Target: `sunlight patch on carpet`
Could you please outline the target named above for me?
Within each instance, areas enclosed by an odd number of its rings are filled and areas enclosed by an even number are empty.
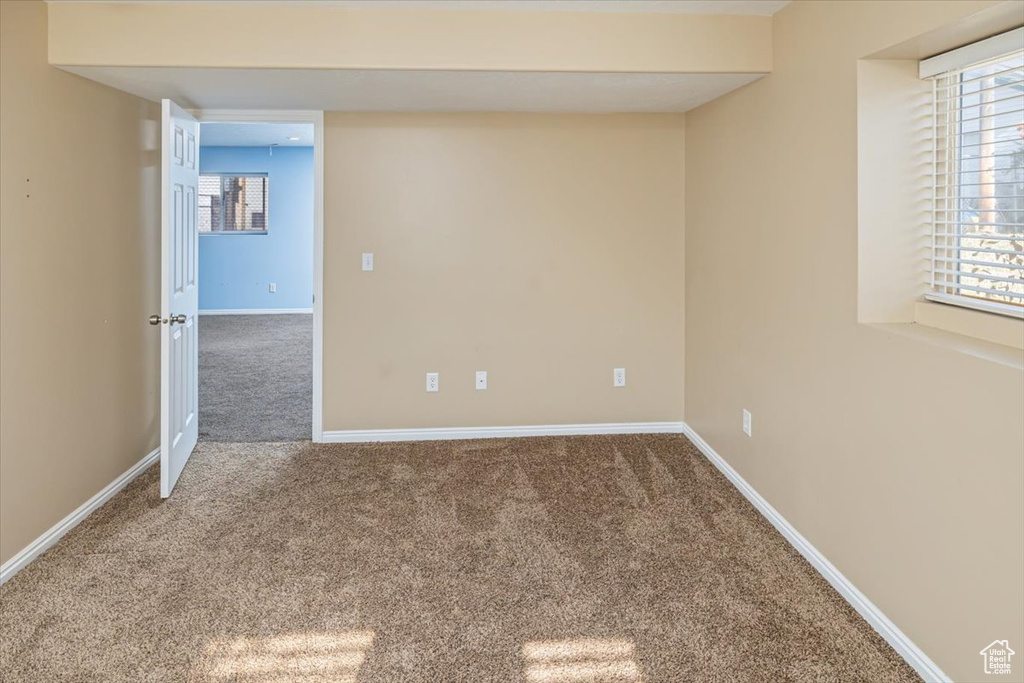
[[[581,638],[568,640],[527,642],[521,650],[525,661],[525,678],[531,683],[583,683],[590,682],[627,683],[642,683],[641,672],[634,658],[635,647],[631,641],[620,639],[604,639]]]
[[[327,680],[342,683],[356,683],[358,674],[372,646],[375,635],[373,631],[349,631],[338,633],[292,633],[266,637],[242,637],[213,641],[208,645],[205,658],[209,665],[208,675],[215,679],[238,681],[308,681]]]

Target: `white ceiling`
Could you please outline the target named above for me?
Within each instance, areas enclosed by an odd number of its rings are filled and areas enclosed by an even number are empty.
[[[275,145],[286,147],[307,147],[314,145],[314,128],[312,124],[292,123],[279,124],[267,123],[211,123],[201,123],[200,141],[202,146],[247,147],[251,146],[260,147]]]
[[[327,6],[355,9],[377,8],[396,9],[439,9],[522,11],[616,12],[633,12],[671,14],[715,14],[772,16],[791,0],[251,0],[263,4],[275,4]],[[165,2],[200,2],[205,0],[47,0],[47,2],[84,2],[95,1],[113,3]]]
[[[154,101],[168,96],[184,107],[206,109],[309,109],[331,111],[383,111],[640,112],[683,112],[758,79],[765,74],[690,74],[375,70],[314,70],[114,67],[62,67],[69,71]]]

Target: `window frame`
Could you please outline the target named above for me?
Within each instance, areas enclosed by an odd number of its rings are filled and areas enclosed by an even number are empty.
[[[986,288],[980,284],[961,285],[962,277],[986,280],[985,275],[963,270],[961,252],[973,250],[960,245],[965,221],[962,216],[969,210],[962,207],[964,180],[963,175],[981,172],[963,170],[963,148],[971,145],[964,140],[973,132],[963,130],[963,123],[970,120],[959,116],[962,109],[981,105],[965,105],[963,101],[974,93],[964,93],[964,71],[999,60],[1016,59],[1024,54],[1024,28],[1019,28],[922,61],[919,68],[919,77],[932,80],[932,178],[931,237],[926,300],[1024,320],[1024,302],[1016,292],[1008,298],[1019,299],[1021,303],[999,301],[972,293]],[[1010,263],[1003,265],[994,260],[991,267],[1024,273],[1020,266]],[[1015,245],[1017,240],[1015,230],[1009,238],[992,237]],[[993,119],[1001,115],[994,112],[980,117]],[[997,196],[995,188],[1001,181],[992,180],[993,196]],[[940,166],[945,169],[943,173],[950,181],[941,181]],[[1009,100],[1024,95],[1024,90],[1018,95],[1012,95]],[[974,288],[970,294],[960,287]],[[986,157],[978,156],[979,162]]]
[[[256,236],[269,234],[270,220],[270,193],[269,186],[270,176],[269,172],[250,171],[252,172],[200,172],[200,180],[204,177],[217,177],[220,181],[220,196],[221,204],[223,208],[224,184],[224,178],[264,178],[264,228],[260,230],[234,230],[214,229],[211,222],[211,227],[209,231],[198,230],[198,234],[203,237],[218,236],[241,236],[245,235]],[[221,215],[223,219],[223,209]]]

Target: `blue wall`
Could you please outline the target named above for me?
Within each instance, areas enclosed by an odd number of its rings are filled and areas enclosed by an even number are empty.
[[[269,226],[267,235],[224,235],[202,234],[199,239],[199,306],[201,310],[220,309],[264,309],[311,308],[313,292],[313,147],[277,147],[270,157],[267,147],[202,147],[200,154],[200,173],[265,172],[269,174]],[[277,293],[268,292],[272,282],[277,284]]]

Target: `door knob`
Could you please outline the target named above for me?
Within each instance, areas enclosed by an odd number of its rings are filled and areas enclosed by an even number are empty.
[[[172,314],[169,318],[162,318],[158,315],[151,315],[148,319],[150,325],[158,325],[162,323],[167,324],[176,324],[174,323],[185,324],[187,317],[183,314],[176,315]]]

